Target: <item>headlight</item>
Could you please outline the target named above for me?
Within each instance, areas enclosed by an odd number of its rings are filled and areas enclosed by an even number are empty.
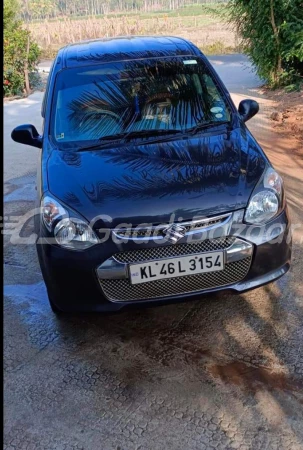
[[[66,218],[58,222],[54,230],[54,235],[58,244],[64,247],[76,250],[86,249],[99,242],[95,234],[89,225],[80,219],[74,218]]]
[[[45,196],[42,200],[41,204],[42,212],[42,219],[44,224],[48,231],[52,231],[53,226],[56,221],[60,218],[64,217],[68,217],[68,214],[66,210],[54,199],[48,196]]]
[[[283,181],[279,174],[272,168],[268,168],[266,172],[265,173],[263,182],[265,188],[271,189],[277,194],[279,198],[282,196],[283,186]]]
[[[41,205],[42,211],[42,220],[46,228],[55,238],[58,244],[63,247],[75,250],[81,250],[86,249],[98,243],[98,239],[91,227],[82,219],[78,217],[69,217],[72,215],[76,215],[76,213],[69,214],[69,212],[56,200],[48,196],[45,196],[42,201]]]
[[[276,215],[279,207],[278,197],[273,192],[267,191],[261,191],[253,196],[250,201],[248,207],[246,211],[245,218],[246,221],[252,223],[259,223],[266,222]]]
[[[261,181],[255,190],[249,202],[245,215],[245,222],[259,224],[268,222],[271,219],[280,211],[283,205],[283,182],[279,174],[274,169],[270,167],[266,171]]]

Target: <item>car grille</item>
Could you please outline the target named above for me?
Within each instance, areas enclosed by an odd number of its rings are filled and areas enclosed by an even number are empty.
[[[100,280],[101,286],[105,295],[109,300],[125,302],[129,301],[164,297],[197,292],[217,287],[235,283],[243,279],[248,272],[251,262],[251,256],[240,261],[230,263],[225,265],[225,269],[221,271],[207,273],[159,280],[135,285],[131,285],[129,280],[125,279],[119,280],[108,280],[104,279]]]
[[[105,296],[110,300],[124,302],[148,299],[153,299],[192,293],[227,285],[233,284],[242,280],[248,272],[251,264],[251,256],[242,260],[226,264],[224,270],[220,271],[159,280],[149,282],[140,284],[132,285],[128,279],[100,279],[100,283]],[[231,245],[235,238],[227,238],[215,239],[211,241],[205,241],[194,244],[183,244],[171,246],[164,246],[118,253],[114,255],[115,259],[124,263],[133,263],[177,256],[183,256],[191,254],[225,249]]]
[[[118,261],[122,263],[134,263],[152,260],[164,259],[166,258],[184,256],[192,254],[226,249],[227,247],[231,246],[235,239],[234,237],[224,237],[216,239],[200,241],[196,243],[160,246],[149,248],[141,249],[118,253],[112,256]]]
[[[133,229],[123,229],[115,230],[115,235],[121,238],[145,238],[152,237],[163,236],[163,231],[169,224],[165,225],[160,225],[151,227],[143,228],[138,227]],[[219,216],[212,218],[199,220],[190,222],[178,223],[178,225],[184,226],[185,233],[188,233],[192,231],[197,231],[206,229],[215,225],[221,224],[227,220],[230,216],[230,214],[224,214],[226,215]]]

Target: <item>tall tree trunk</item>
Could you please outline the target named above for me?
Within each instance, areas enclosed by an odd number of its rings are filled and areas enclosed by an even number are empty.
[[[25,86],[26,94],[29,95],[31,91],[29,81],[28,63],[29,55],[30,43],[30,39],[29,34],[27,40],[27,44],[26,59],[24,68]]]
[[[274,76],[276,81],[282,70],[282,64],[281,49],[280,44],[279,31],[276,24],[274,12],[274,0],[270,0],[270,13],[271,17],[270,18],[273,31],[276,42],[278,56],[277,57],[277,65],[276,70]]]

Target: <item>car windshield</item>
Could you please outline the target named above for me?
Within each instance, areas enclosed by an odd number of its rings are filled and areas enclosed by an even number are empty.
[[[110,63],[62,70],[57,76],[52,107],[51,134],[59,147],[67,147],[88,145],[116,135],[120,138],[127,135],[136,137],[136,132],[143,140],[145,129],[151,135],[170,133],[174,130],[178,132],[185,132],[197,125],[230,121],[230,112],[224,96],[216,84],[202,59],[185,57],[176,58],[149,59]]]

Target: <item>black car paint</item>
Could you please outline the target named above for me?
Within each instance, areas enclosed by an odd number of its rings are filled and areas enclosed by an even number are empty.
[[[123,221],[134,225],[142,223],[168,223],[173,213],[177,219],[189,220],[196,216],[209,216],[246,207],[253,188],[262,174],[266,162],[255,142],[246,130],[235,129],[230,134],[225,131],[208,136],[202,135],[161,143],[140,145],[131,144],[117,148],[87,152],[68,152],[52,151],[47,163],[48,191],[58,199],[71,206],[90,222],[101,212],[105,215],[111,216],[113,220],[110,226],[114,227]]]

